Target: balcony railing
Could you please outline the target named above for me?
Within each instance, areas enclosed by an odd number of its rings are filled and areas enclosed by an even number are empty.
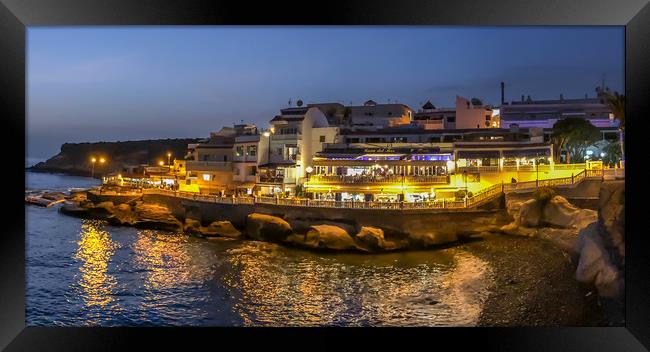
[[[603,179],[605,170],[598,170],[583,170],[578,174],[568,177],[525,182],[496,184],[479,191],[470,197],[460,199],[454,198],[438,199],[420,202],[389,202],[367,201],[344,201],[263,197],[224,197],[186,192],[182,192],[159,189],[144,189],[142,194],[157,194],[199,201],[227,204],[245,204],[249,205],[266,204],[287,206],[310,207],[355,209],[409,210],[426,209],[445,209],[449,210],[475,208],[492,200],[506,193],[521,190],[530,190],[538,187],[570,185],[579,183],[586,179]]]
[[[284,177],[278,177],[264,176],[260,175],[259,178],[259,182],[261,183],[265,183],[282,184],[284,180]]]
[[[402,177],[401,175],[377,176],[368,176],[356,175],[352,176],[336,175],[314,175],[309,178],[309,183],[332,184],[373,184],[400,183],[403,181],[407,183],[432,183],[445,184],[449,183],[449,176],[441,176],[432,175],[426,176],[410,175]]]

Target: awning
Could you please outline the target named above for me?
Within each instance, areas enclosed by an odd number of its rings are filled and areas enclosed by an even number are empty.
[[[498,150],[487,150],[483,151],[477,150],[470,151],[458,151],[457,155],[457,159],[478,159],[489,158],[498,159],[500,156]]]
[[[533,149],[511,150],[504,150],[503,153],[504,157],[546,157],[551,156],[550,148],[540,148],[538,149]]]

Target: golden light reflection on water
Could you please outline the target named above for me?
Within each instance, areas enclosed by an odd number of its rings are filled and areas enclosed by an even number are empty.
[[[134,267],[143,271],[144,296],[140,307],[145,311],[153,309],[166,309],[160,314],[175,314],[169,307],[171,305],[187,303],[200,298],[198,293],[183,297],[169,293],[178,289],[191,287],[202,288],[208,280],[212,279],[211,261],[213,253],[204,246],[192,246],[187,243],[192,240],[186,236],[178,234],[166,234],[150,230],[138,231],[137,237],[132,246],[134,254]],[[208,313],[197,310],[196,314],[203,316]]]
[[[449,251],[432,251],[420,253],[388,254],[377,256],[333,256],[302,253],[298,258],[285,248],[260,242],[250,242],[229,250],[227,265],[222,271],[224,283],[238,296],[234,308],[238,316],[242,317],[245,325],[389,325],[430,325],[434,326],[461,325],[476,319],[474,305],[480,302],[467,299],[454,285],[448,285],[449,271],[456,268],[464,270],[470,262],[465,258],[462,266],[456,265]],[[456,275],[459,281],[464,277]],[[480,279],[480,275],[471,278]]]
[[[77,243],[78,247],[74,257],[82,263],[79,269],[81,275],[78,284],[82,290],[82,298],[86,307],[89,308],[95,307],[104,308],[114,301],[113,295],[116,284],[116,278],[108,273],[108,267],[112,257],[119,245],[111,239],[110,234],[103,229],[103,225],[101,221],[91,220],[84,220],[81,225],[80,238]]]

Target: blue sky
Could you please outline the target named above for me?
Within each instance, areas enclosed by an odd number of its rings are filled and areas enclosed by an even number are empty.
[[[506,100],[518,100],[522,94],[536,99],[557,98],[561,92],[567,98],[591,96],[604,75],[610,89],[622,91],[624,82],[624,27],[67,27],[30,27],[28,31],[27,66],[28,101],[27,120],[28,158],[46,158],[58,153],[61,143],[70,142],[131,140],[157,138],[203,137],[223,126],[244,121],[264,126],[288,101],[361,103],[369,98],[379,102],[398,101],[416,109],[429,98],[437,106],[453,106],[455,96],[478,97],[487,103],[498,104],[500,100],[500,81],[506,82]]]

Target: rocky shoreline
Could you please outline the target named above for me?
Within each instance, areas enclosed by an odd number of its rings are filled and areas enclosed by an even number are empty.
[[[623,224],[624,220],[624,182],[603,184],[598,212],[574,207],[564,198],[550,194],[514,204],[508,204],[508,211],[514,221],[506,225],[483,224],[466,230],[456,240],[441,244],[413,234],[398,232],[370,226],[356,227],[352,224],[323,220],[307,221],[257,213],[249,214],[243,226],[236,227],[228,221],[214,221],[206,225],[195,219],[177,219],[165,206],[136,200],[117,205],[110,202],[93,203],[87,199],[85,191],[65,196],[67,202],[58,209],[64,214],[78,217],[104,220],[113,225],[181,232],[194,236],[221,240],[246,239],[270,242],[317,251],[342,251],[370,253],[429,248],[448,248],[469,253],[489,263],[494,273],[494,280],[479,320],[479,326],[595,326],[624,324],[623,304],[624,250]]]

